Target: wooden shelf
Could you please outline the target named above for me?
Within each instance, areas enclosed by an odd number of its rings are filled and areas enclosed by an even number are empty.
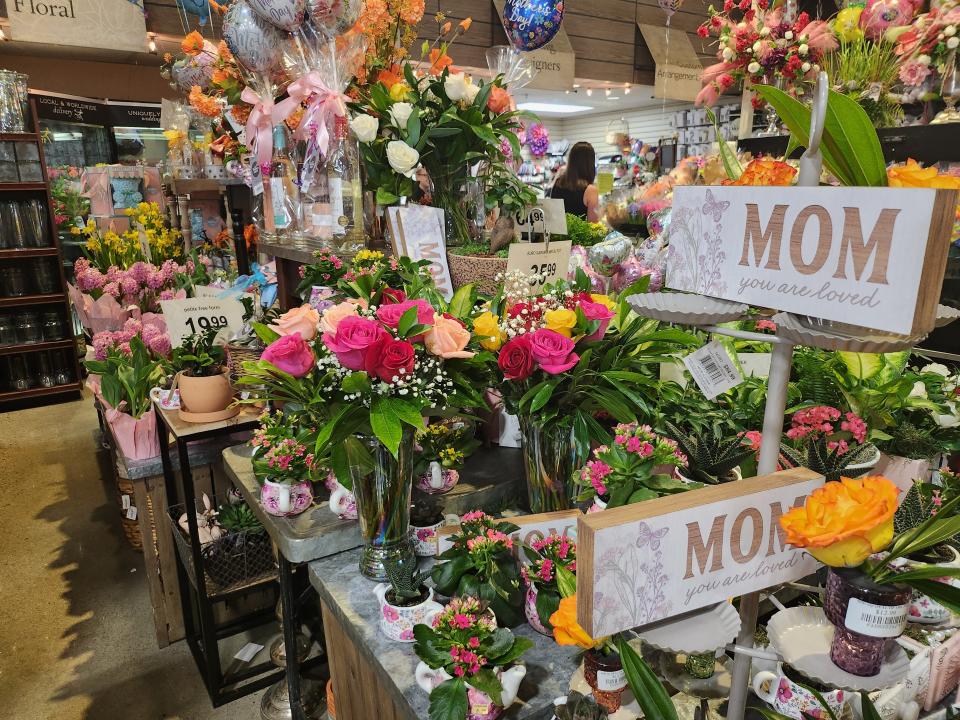
[[[7,259],[15,259],[39,257],[57,256],[59,253],[57,247],[45,247],[41,248],[5,249],[0,249],[0,260]]]
[[[80,392],[82,389],[82,384],[77,382],[51,387],[36,387],[25,390],[17,391],[0,392],[0,403],[26,399],[36,397],[61,394],[72,392]]]
[[[36,133],[28,133],[0,133],[0,141],[7,141],[28,142],[37,143],[39,138]]]
[[[0,182],[0,192],[5,191],[46,191],[47,187],[45,183],[41,182]]]
[[[0,308],[22,306],[22,305],[45,304],[65,302],[65,293],[61,293],[28,295],[9,297],[0,297]]]
[[[19,354],[51,350],[68,349],[75,346],[75,340],[71,339],[41,342],[39,343],[25,343],[13,345],[0,345],[0,356],[12,354]]]

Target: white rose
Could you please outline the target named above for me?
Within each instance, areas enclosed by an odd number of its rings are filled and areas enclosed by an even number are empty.
[[[788,40],[792,40],[794,36],[794,34],[792,31],[788,31],[784,33],[784,38]]]
[[[807,54],[809,50],[809,46],[806,44],[801,44],[798,48],[798,53],[801,55],[805,55]]]
[[[752,62],[747,66],[748,73],[755,74],[759,72],[761,68],[760,64],[756,62]]]
[[[909,397],[915,397],[924,399],[928,399],[928,396],[925,384],[921,381],[914,382],[914,384],[909,394]]]
[[[351,121],[350,125],[360,142],[368,143],[373,141],[376,137],[379,129],[379,124],[378,119],[366,114],[356,115]]]
[[[957,410],[955,404],[951,402],[947,402],[946,405],[950,409],[951,414],[940,415],[940,414],[935,415],[937,423],[941,428],[949,428],[957,426],[960,422],[960,417],[957,416]]]
[[[950,370],[945,365],[938,363],[930,363],[922,368],[919,372],[924,373],[936,374],[947,378],[950,374]]]
[[[412,104],[405,102],[398,102],[391,106],[389,113],[392,121],[395,126],[399,128],[406,128],[408,119],[415,109]]]
[[[735,53],[731,48],[725,47],[722,52],[722,56],[725,61],[731,61],[735,57]]]
[[[468,80],[465,73],[449,74],[444,83],[444,89],[449,99],[454,102],[458,102],[466,97],[467,91]]]
[[[394,140],[387,143],[387,159],[392,169],[399,174],[412,178],[415,176],[417,166],[419,162],[419,152],[402,141]]]
[[[946,42],[947,48],[952,49],[957,48],[960,43],[960,39],[956,36],[951,36]]]
[[[923,54],[916,59],[921,64],[927,66],[931,63],[931,56]]]
[[[950,38],[956,34],[956,27],[953,25],[949,25],[944,28],[944,34]]]
[[[464,98],[465,102],[469,104],[473,103],[480,90],[480,85],[474,84],[472,80],[467,83],[466,92]]]
[[[762,46],[761,42],[757,41],[752,47],[753,52],[758,52],[761,50]]]
[[[805,73],[809,72],[811,68],[811,64],[808,62],[806,62],[802,64],[801,68],[804,73]]]

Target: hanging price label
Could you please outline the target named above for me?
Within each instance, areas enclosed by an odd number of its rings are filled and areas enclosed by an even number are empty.
[[[264,192],[264,185],[261,168],[255,157],[250,160],[253,195],[262,195]]]
[[[568,267],[571,248],[571,240],[546,243],[514,243],[510,245],[507,269],[508,274],[515,271],[530,276],[530,294],[537,294],[545,285],[567,277]]]
[[[160,302],[172,346],[177,347],[181,345],[184,338],[196,333],[200,333],[212,328],[226,328],[235,333],[239,333],[243,326],[244,307],[240,301],[234,298],[223,299],[206,297],[164,301]]]
[[[707,399],[712,399],[718,395],[742,383],[742,376],[730,358],[725,349],[719,342],[713,341],[682,359],[694,380]]]

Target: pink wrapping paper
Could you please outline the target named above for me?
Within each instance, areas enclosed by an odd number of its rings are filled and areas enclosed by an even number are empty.
[[[160,449],[157,433],[155,409],[152,407],[138,419],[112,408],[101,396],[100,400],[104,407],[104,416],[111,429],[119,451],[128,459],[139,460],[149,459],[159,455]]]

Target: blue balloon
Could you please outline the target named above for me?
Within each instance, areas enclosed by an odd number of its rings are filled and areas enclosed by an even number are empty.
[[[209,3],[205,0],[178,0],[178,4],[184,12],[197,16],[200,20],[200,24],[204,25],[207,21],[210,11]]]
[[[522,51],[535,50],[547,44],[559,31],[564,12],[564,0],[506,0],[503,19],[503,23],[507,34],[514,47]]]

